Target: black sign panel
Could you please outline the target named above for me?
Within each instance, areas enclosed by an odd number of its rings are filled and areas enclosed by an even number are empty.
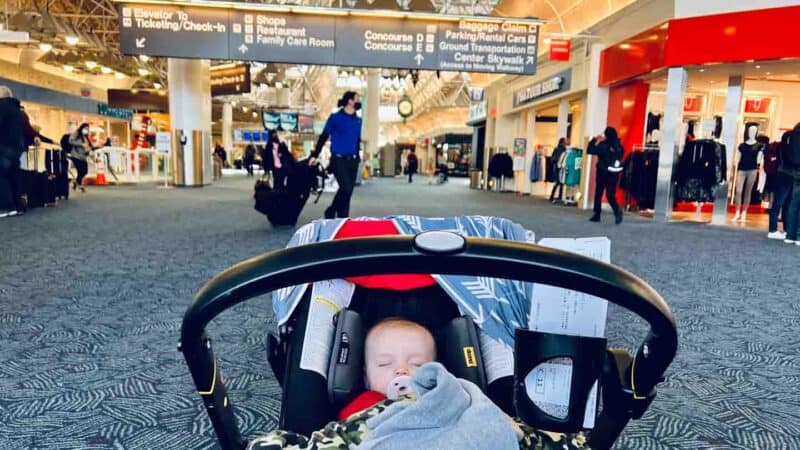
[[[366,17],[337,18],[336,43],[336,64],[342,66],[356,66],[402,68],[416,68],[434,70],[439,69],[436,48],[436,38],[439,24],[429,22]]]
[[[211,96],[230,95],[235,95],[247,93],[251,91],[250,64],[237,64],[232,66],[223,66],[211,67],[210,73],[211,83]]]
[[[525,22],[474,20],[409,19],[385,17],[339,16],[160,5],[121,5],[121,49],[124,54],[144,54],[164,56],[365,67],[380,67],[475,72],[505,73],[530,75],[535,73],[538,41],[538,24]]]
[[[327,65],[334,65],[335,32],[336,22],[329,16],[320,16],[264,12],[242,11],[235,10],[230,13],[231,30],[230,35],[230,59]]]
[[[229,12],[225,9],[162,5],[145,5],[123,4],[119,6],[120,16],[120,47],[123,54],[141,54],[182,58],[229,59],[230,52],[228,48]]]

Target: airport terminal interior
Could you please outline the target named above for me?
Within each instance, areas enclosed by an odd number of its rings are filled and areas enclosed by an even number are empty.
[[[800,7],[796,0],[266,0],[252,2],[201,0],[7,0],[0,29],[0,449],[378,449],[800,449],[800,174],[800,42],[794,34]],[[433,340],[435,357],[421,357],[406,334],[421,330]],[[379,354],[376,342],[387,336],[406,336]],[[387,370],[388,387],[376,382],[376,370]]]

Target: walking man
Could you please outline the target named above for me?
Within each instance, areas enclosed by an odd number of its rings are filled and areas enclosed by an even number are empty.
[[[331,158],[328,170],[333,173],[339,187],[331,205],[325,211],[325,219],[349,217],[350,203],[357,176],[360,161],[359,150],[362,122],[361,118],[355,113],[361,108],[360,97],[356,92],[347,91],[339,101],[337,105],[340,109],[329,116],[324,129],[309,160],[309,164],[315,164],[320,153],[327,140],[331,138]]]

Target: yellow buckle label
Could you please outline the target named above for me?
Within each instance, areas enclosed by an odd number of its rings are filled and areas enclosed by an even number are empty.
[[[463,350],[466,367],[478,367],[477,359],[474,347],[470,346],[468,347],[464,347]]]

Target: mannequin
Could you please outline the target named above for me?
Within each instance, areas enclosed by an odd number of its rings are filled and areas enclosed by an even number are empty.
[[[650,135],[650,139],[647,143],[647,145],[654,145],[660,143],[661,134],[660,130],[656,129],[652,131]]]
[[[756,181],[763,156],[763,145],[756,140],[758,133],[758,125],[752,124],[747,127],[745,135],[745,141],[739,145],[738,151],[739,159],[737,167],[737,171],[735,194],[735,214],[733,221],[745,222],[753,188]]]

